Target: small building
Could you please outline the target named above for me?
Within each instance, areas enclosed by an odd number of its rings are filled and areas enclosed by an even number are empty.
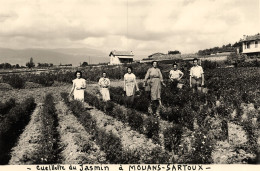
[[[260,35],[259,33],[257,34],[252,36],[248,36],[244,35],[243,39],[239,40],[242,42],[242,53],[247,55],[248,56],[255,56],[260,57]]]
[[[127,63],[132,63],[133,61],[134,55],[132,51],[119,51],[113,50],[115,51],[111,51],[109,55],[110,59],[110,63],[109,64],[111,65],[115,65]]]
[[[166,54],[162,53],[156,52],[158,53],[155,53],[151,55],[148,56],[149,59],[158,59],[164,56]]]

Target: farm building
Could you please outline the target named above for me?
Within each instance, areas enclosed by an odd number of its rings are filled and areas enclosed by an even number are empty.
[[[153,54],[148,56],[149,59],[156,59],[161,57],[165,55],[164,53],[161,53],[157,52],[159,53],[155,53]]]
[[[150,62],[154,60],[157,61],[172,60],[178,60],[182,59],[182,58],[181,54],[167,54],[156,52],[158,53],[155,53],[151,55],[148,56],[148,58],[145,58],[140,61],[140,63],[145,63]]]
[[[242,53],[247,55],[248,56],[256,56],[260,57],[260,35],[259,33],[257,34],[252,36],[248,36],[244,35],[243,39],[239,40],[242,42]]]
[[[115,51],[111,51],[109,55],[110,57],[110,65],[115,65],[127,63],[132,63],[133,61],[133,59],[134,55],[132,51],[119,51],[113,50]]]

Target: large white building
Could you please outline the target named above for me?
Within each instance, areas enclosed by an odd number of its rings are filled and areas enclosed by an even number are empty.
[[[260,35],[259,33],[257,34],[252,36],[248,36],[244,35],[243,39],[241,39],[242,45],[242,53],[247,55],[248,56],[260,56]]]
[[[126,63],[132,63],[133,61],[134,55],[132,51],[119,51],[113,50],[115,51],[111,51],[109,55],[110,59],[110,65],[116,65]]]

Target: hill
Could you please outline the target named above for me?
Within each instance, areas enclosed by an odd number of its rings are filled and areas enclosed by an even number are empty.
[[[107,62],[109,61],[108,54],[104,53],[104,52],[93,49],[85,48],[70,48],[48,49],[14,49],[0,48],[0,63],[5,63],[5,62],[15,65],[13,64],[25,65],[29,60],[32,57],[35,63],[53,63],[54,65],[63,64],[71,64],[74,66],[78,66],[80,62],[82,62],[81,63],[85,61],[89,63],[89,59],[91,64],[96,64],[102,62]]]

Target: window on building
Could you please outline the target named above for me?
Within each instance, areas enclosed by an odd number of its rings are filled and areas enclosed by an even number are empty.
[[[255,41],[255,48],[259,47],[258,46],[258,41]]]
[[[250,49],[250,42],[248,42],[247,45],[247,49]]]

